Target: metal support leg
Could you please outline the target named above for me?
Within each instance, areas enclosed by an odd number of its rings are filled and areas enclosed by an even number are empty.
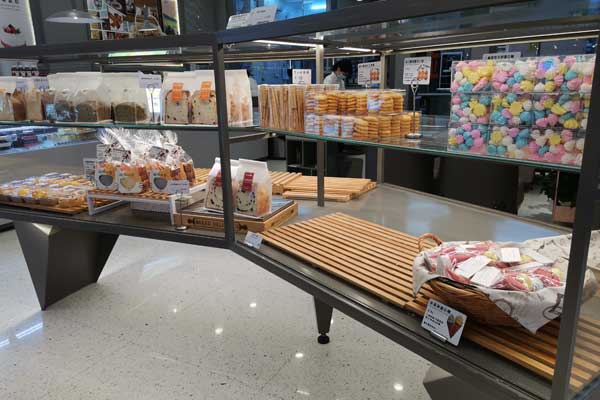
[[[15,221],[14,225],[30,274],[42,310],[84,287],[97,281],[119,235],[74,231],[48,225]]]
[[[319,332],[318,342],[321,344],[327,344],[330,340],[328,334],[330,330],[333,309],[334,308],[314,297],[314,302],[316,314],[318,332]]]
[[[377,183],[379,184],[383,184],[384,182],[384,157],[385,153],[383,148],[378,148],[377,151]]]
[[[325,173],[325,142],[321,140],[317,140],[317,198],[318,206],[323,207],[325,204],[325,183],[324,179]]]

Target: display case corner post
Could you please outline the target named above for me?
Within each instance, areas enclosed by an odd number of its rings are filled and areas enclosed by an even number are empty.
[[[593,83],[590,101],[589,117],[585,137],[585,150],[582,163],[577,196],[577,208],[572,236],[566,285],[561,318],[556,363],[552,386],[552,400],[561,400],[569,398],[570,390],[570,380],[578,326],[583,288],[587,266],[588,251],[591,232],[593,225],[593,216],[596,202],[600,198],[599,194],[600,148],[600,137],[591,133],[600,130],[600,79],[595,79]],[[600,46],[596,50],[596,59],[594,69],[596,77],[600,76]]]
[[[224,52],[224,47],[222,43],[218,43],[216,37],[213,46],[213,51],[215,84],[217,103],[218,126],[219,136],[219,149],[221,169],[223,196],[224,220],[224,230],[225,240],[228,248],[232,248],[234,244],[235,240],[233,213],[233,208],[232,181],[230,165],[230,142],[228,124],[227,97],[225,75]]]
[[[317,143],[317,202],[319,207],[324,207],[325,203],[325,150],[325,141],[318,138]]]

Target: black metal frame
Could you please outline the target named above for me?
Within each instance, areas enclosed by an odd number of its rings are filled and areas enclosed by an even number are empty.
[[[228,248],[314,296],[319,319],[320,334],[325,335],[328,328],[324,318],[332,307],[345,313],[464,379],[483,388],[496,388],[501,398],[538,398],[517,383],[499,379],[497,375],[486,370],[482,366],[469,363],[456,357],[456,353],[430,339],[426,340],[414,331],[393,323],[379,313],[348,297],[342,291],[315,281],[306,275],[285,266],[236,241],[233,224],[233,206],[230,170],[230,140],[227,113],[224,47],[230,44],[261,39],[279,38],[349,27],[504,4],[519,3],[523,0],[461,0],[454,2],[439,0],[426,1],[418,0],[401,1],[383,0],[378,2],[347,8],[313,16],[214,33],[194,33],[177,36],[110,41],[100,41],[70,44],[14,48],[0,50],[0,58],[28,58],[34,53],[36,57],[51,56],[59,52],[63,54],[82,54],[163,49],[168,48],[208,46],[212,49],[217,97],[219,142],[224,193],[225,237],[219,238],[192,233],[172,231],[61,216],[0,206],[0,216],[21,221],[47,224],[76,230],[128,235]],[[588,133],[578,196],[578,210],[575,221],[559,341],[556,371],[552,386],[552,400],[562,400],[572,395],[569,385],[587,256],[593,214],[596,203],[600,200],[599,184],[600,162],[600,139]],[[593,83],[588,132],[600,130],[600,80],[600,78]],[[319,204],[323,204],[324,157],[319,150]],[[598,49],[595,75],[600,76],[600,49]],[[591,386],[585,395],[593,393],[596,388]],[[323,148],[323,140],[318,140],[319,148]]]

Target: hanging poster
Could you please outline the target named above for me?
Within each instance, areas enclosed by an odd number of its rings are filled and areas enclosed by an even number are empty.
[[[35,44],[35,37],[30,13],[28,0],[0,0],[0,47],[7,48],[12,47],[16,47]]]
[[[357,83],[360,85],[370,84],[371,85],[375,85],[380,83],[381,61],[376,62],[362,63],[358,65]]]
[[[431,56],[425,57],[409,57],[404,59],[403,84],[408,85],[415,83],[419,85],[426,85],[430,84]]]

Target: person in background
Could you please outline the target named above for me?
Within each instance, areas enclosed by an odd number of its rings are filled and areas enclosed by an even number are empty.
[[[247,73],[250,84],[251,95],[252,97],[253,106],[258,106],[258,85],[255,79],[254,79],[250,70],[247,70]]]
[[[345,79],[351,74],[352,70],[352,63],[348,60],[340,60],[333,65],[331,74],[326,77],[323,82],[325,84],[337,84],[340,90],[345,89]]]

